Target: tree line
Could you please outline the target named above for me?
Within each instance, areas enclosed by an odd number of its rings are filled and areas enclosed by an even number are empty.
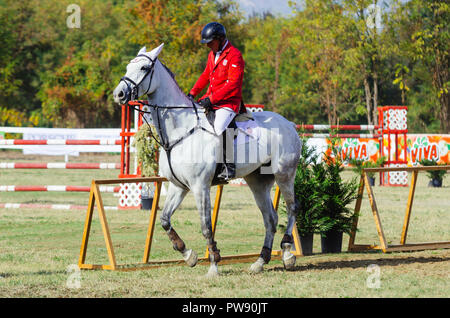
[[[292,0],[293,13],[287,16],[273,15],[269,12],[246,16],[232,0],[134,0],[77,0],[80,13],[79,27],[71,27],[68,7],[74,1],[48,0],[0,0],[0,37],[3,41],[0,47],[0,125],[44,126],[49,127],[119,127],[121,110],[113,102],[112,91],[125,71],[125,67],[143,45],[150,49],[164,42],[165,46],[160,57],[175,74],[181,88],[187,93],[205,67],[208,48],[200,43],[200,32],[207,22],[218,21],[225,25],[230,42],[241,50],[246,63],[243,92],[244,103],[263,104],[266,109],[280,113],[293,122],[309,124],[377,124],[377,107],[387,105],[409,105],[408,125],[410,132],[431,132],[450,133],[449,78],[449,1],[395,0],[305,0],[298,4]]]

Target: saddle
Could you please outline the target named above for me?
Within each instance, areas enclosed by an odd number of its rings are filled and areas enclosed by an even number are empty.
[[[251,120],[255,120],[254,119],[251,112],[246,109],[242,101],[241,102],[239,112],[233,119],[227,127],[228,128],[238,129],[236,122],[243,122]],[[212,181],[212,185],[227,184],[229,183],[218,178],[218,176],[224,168],[224,163],[216,163],[216,168],[214,176]],[[208,112],[207,111],[206,115],[208,122],[214,127],[215,116],[215,112],[216,111],[212,110]],[[223,150],[225,153],[225,135],[223,135]],[[234,139],[237,139],[237,134],[234,134]]]
[[[233,119],[230,123],[227,128],[231,128],[236,129],[238,128],[236,124],[236,122],[244,122],[250,120],[254,120],[252,113],[247,109],[245,107],[243,102],[241,101],[239,112]],[[214,127],[215,115],[215,110],[212,110],[206,113],[206,117],[209,123]]]

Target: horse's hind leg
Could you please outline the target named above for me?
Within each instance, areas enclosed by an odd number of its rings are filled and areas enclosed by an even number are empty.
[[[255,263],[251,264],[250,271],[257,273],[263,271],[263,265],[268,264],[271,258],[272,247],[278,221],[278,216],[274,208],[270,195],[270,191],[274,183],[274,176],[270,174],[260,174],[258,170],[244,178],[252,192],[258,207],[262,214],[266,231],[265,235],[264,244],[262,248],[260,256]]]
[[[168,235],[173,245],[173,248],[183,254],[183,258],[188,265],[192,267],[196,265],[198,257],[195,251],[191,249],[186,249],[185,243],[183,241],[178,235],[171,225],[171,217],[180,204],[184,198],[188,191],[173,184],[174,183],[169,183],[169,187],[164,206],[163,211],[160,218],[161,224],[164,229]]]
[[[291,252],[293,244],[293,238],[292,234],[293,228],[296,223],[296,213],[299,202],[295,198],[294,186],[295,174],[295,169],[293,172],[284,174],[275,174],[275,179],[279,187],[284,199],[286,203],[288,221],[285,233],[281,242],[282,256],[283,263],[286,269],[291,269],[295,266],[296,257]]]

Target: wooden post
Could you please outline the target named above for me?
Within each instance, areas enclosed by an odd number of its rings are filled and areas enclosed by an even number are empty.
[[[91,186],[90,191],[89,200],[86,217],[85,222],[82,239],[80,254],[79,259],[78,266],[81,267],[81,265],[85,263],[87,249],[89,238],[90,230],[92,219],[93,212],[95,204],[95,199],[94,190],[95,184],[93,180]]]
[[[413,200],[415,192],[416,183],[417,183],[418,172],[419,171],[415,170],[412,173],[412,178],[409,193],[406,210],[403,228],[401,237],[400,244],[404,245],[406,242],[407,233],[409,225],[411,212],[412,208]]]
[[[97,184],[94,184],[94,196],[96,197],[97,203],[97,208],[99,212],[99,216],[102,228],[103,233],[108,254],[108,256],[112,269],[116,269],[116,261],[113,247],[109,229],[104,208],[102,200],[99,189]]]
[[[143,263],[148,263],[149,259],[154,230],[157,212],[162,184],[162,183],[163,182],[159,181],[154,183],[156,184],[155,191],[150,215],[149,228],[148,226],[146,241],[144,250]]]
[[[275,211],[277,211],[279,206],[280,198],[281,197],[280,188],[277,186],[275,190],[275,196],[274,194],[273,204]]]
[[[380,242],[383,252],[386,252],[387,245],[386,240],[382,226],[375,199],[372,188],[368,179],[368,177],[366,173],[364,175],[364,180],[367,190],[371,207],[375,222],[379,238],[380,238]]]
[[[217,221],[218,219],[218,214],[220,209],[220,205],[223,191],[223,185],[218,185],[217,188],[214,206],[213,210],[212,221],[212,227],[213,239],[215,234]],[[205,258],[209,258],[209,251],[208,247],[206,247]]]
[[[358,196],[356,202],[354,211],[355,215],[356,215],[352,225],[349,241],[348,246],[348,250],[352,250],[353,249],[356,235],[357,225],[358,223],[362,200],[364,190],[365,182],[365,175],[364,171],[363,171],[360,178],[360,184],[358,190]]]

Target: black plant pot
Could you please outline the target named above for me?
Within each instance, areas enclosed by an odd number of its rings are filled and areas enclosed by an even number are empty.
[[[342,246],[343,232],[340,232],[336,230],[331,230],[321,235],[321,247],[322,253],[340,253],[342,250]]]
[[[442,179],[438,179],[434,178],[429,182],[428,186],[431,187],[442,187]]]
[[[301,246],[303,256],[312,255],[313,247],[313,241],[314,233],[310,233],[303,235],[299,235],[300,242]]]
[[[142,197],[141,200],[141,210],[151,210],[153,202],[153,197]]]

